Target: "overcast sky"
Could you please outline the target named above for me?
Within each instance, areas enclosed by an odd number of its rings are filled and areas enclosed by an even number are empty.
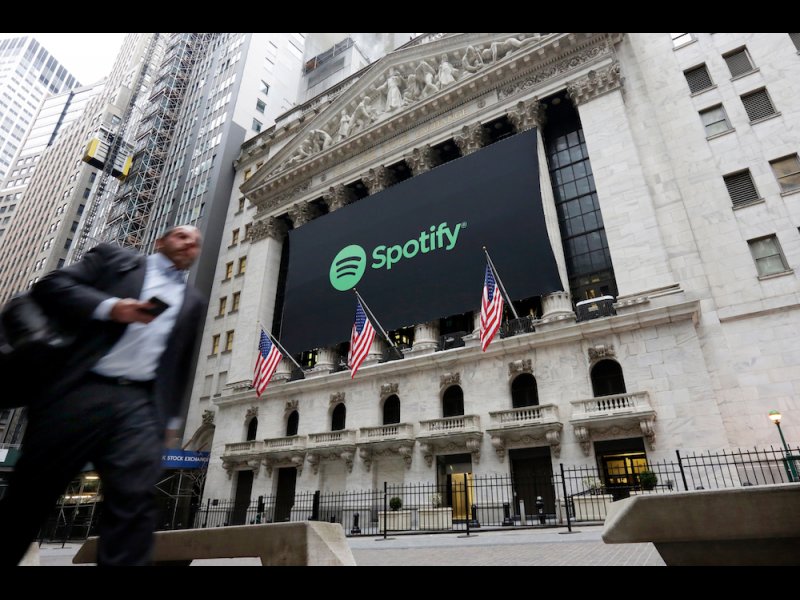
[[[0,39],[23,36],[32,36],[73,75],[83,84],[93,83],[109,74],[126,33],[0,33]]]

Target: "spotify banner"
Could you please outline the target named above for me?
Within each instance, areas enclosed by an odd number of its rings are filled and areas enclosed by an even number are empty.
[[[357,289],[384,328],[391,330],[479,309],[486,262],[482,247],[486,245],[509,295],[516,301],[562,289],[545,225],[540,193],[535,129],[509,138],[396,185],[301,226],[289,233],[289,265],[280,339],[289,352],[296,353],[349,340],[357,301],[353,289]]]

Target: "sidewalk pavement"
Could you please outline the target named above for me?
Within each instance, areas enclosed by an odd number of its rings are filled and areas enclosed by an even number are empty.
[[[429,534],[394,536],[386,540],[373,536],[347,538],[359,566],[556,566],[664,566],[663,561],[652,544],[629,544],[605,545],[600,538],[601,526],[580,526],[570,535],[565,528],[517,530],[478,530],[469,537],[458,534]],[[41,566],[70,565],[81,544],[69,543],[63,549],[60,544],[43,544],[39,551]],[[258,566],[261,562],[255,558],[196,560],[191,566]]]

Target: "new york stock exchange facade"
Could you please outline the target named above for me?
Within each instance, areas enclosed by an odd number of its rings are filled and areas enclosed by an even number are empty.
[[[769,208],[798,203],[758,175],[771,160],[797,151],[796,92],[765,68],[750,81],[721,76],[724,53],[745,43],[735,37],[783,34],[706,34],[679,48],[668,34],[578,33],[428,33],[293,111],[242,147],[226,230],[238,232],[230,245],[224,241],[186,430],[193,448],[212,450],[204,498],[285,497],[304,491],[340,492],[419,482],[443,484],[454,474],[550,477],[563,464],[596,464],[602,477],[631,477],[648,462],[674,457],[676,449],[709,450],[777,444],[767,411],[778,407],[788,425],[799,387],[797,281],[790,264],[800,256],[797,207],[787,209],[783,225],[769,219],[763,205],[733,209],[724,175],[749,167]],[[478,330],[486,246],[515,306],[486,352],[481,351]],[[346,362],[356,300],[356,288],[399,349],[393,350],[377,335],[366,360],[352,380]],[[304,367],[302,379],[286,359],[260,399],[250,385],[260,326],[273,332]],[[784,274],[761,276],[749,240],[774,235],[783,243]],[[756,124],[736,103],[750,88],[764,88],[783,115]],[[701,111],[721,100],[737,132],[716,138],[705,129]],[[707,99],[689,89],[687,72],[704,63],[716,84]],[[745,41],[752,58],[777,53],[774,40],[754,37]],[[797,72],[797,52],[786,51],[784,60]],[[763,143],[755,153],[741,150],[756,138]]]

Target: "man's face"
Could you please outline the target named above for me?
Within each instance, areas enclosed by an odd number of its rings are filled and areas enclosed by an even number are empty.
[[[190,226],[180,226],[171,231],[168,235],[156,241],[155,247],[157,251],[169,258],[178,269],[183,270],[188,269],[196,260],[201,250],[201,235],[197,228]]]

